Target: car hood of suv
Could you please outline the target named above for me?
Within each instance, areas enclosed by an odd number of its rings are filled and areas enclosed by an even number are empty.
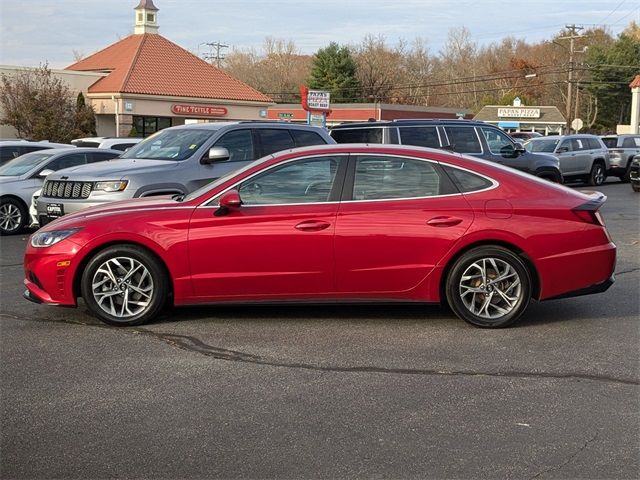
[[[60,170],[47,176],[47,180],[55,180],[66,179],[77,181],[116,180],[124,179],[132,175],[171,170],[177,167],[182,162],[166,160],[136,159],[115,159],[97,163],[78,166]]]

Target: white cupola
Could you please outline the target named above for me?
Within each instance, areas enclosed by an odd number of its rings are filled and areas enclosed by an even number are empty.
[[[134,34],[144,34],[146,33],[157,34],[159,29],[157,15],[159,9],[153,4],[153,0],[140,0],[139,5],[135,9],[135,21]]]

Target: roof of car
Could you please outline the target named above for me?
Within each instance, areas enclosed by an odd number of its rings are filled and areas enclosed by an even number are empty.
[[[491,126],[496,127],[487,123],[478,121],[458,119],[397,119],[395,120],[386,120],[362,122],[344,123],[332,127],[332,130],[346,129],[351,128],[378,127],[401,126],[417,126],[435,124],[435,125],[442,124],[468,125],[471,126]]]
[[[91,147],[69,147],[67,148],[58,148],[50,149],[48,153],[57,156],[69,153],[102,152],[122,154],[123,152],[118,150],[108,149],[98,149]],[[31,152],[34,153],[39,153],[37,152]]]
[[[216,130],[224,128],[228,128],[240,125],[251,125],[257,127],[281,128],[290,129],[303,129],[315,131],[319,130],[321,128],[307,125],[277,121],[238,121],[236,122],[218,122],[181,125],[170,127],[164,130],[173,129],[183,129],[187,128],[192,129]]]
[[[46,148],[68,147],[72,147],[72,145],[68,144],[55,143],[47,141],[30,141],[19,139],[14,140],[0,141],[0,146],[42,146]]]

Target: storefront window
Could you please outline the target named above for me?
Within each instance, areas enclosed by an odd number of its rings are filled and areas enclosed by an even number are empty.
[[[171,126],[172,122],[171,118],[163,117],[153,117],[133,116],[133,125],[137,133],[137,136],[144,137],[149,136],[158,131]]]

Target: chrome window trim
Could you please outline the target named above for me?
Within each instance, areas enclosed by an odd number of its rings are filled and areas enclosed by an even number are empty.
[[[351,154],[347,153],[324,153],[319,155],[312,155],[305,157],[292,158],[286,161],[275,164],[263,170],[256,172],[251,175],[240,180],[231,185],[209,200],[197,205],[196,208],[205,207],[219,208],[219,205],[207,205],[214,201],[228,191],[234,188],[241,183],[250,179],[257,175],[268,171],[274,168],[282,166],[292,162],[300,160],[325,157],[348,156]],[[314,202],[304,203],[266,204],[243,205],[244,208],[249,207],[262,206],[260,207],[269,206],[296,205],[330,204],[333,203],[338,203],[341,201]]]
[[[497,188],[500,184],[497,180],[469,169],[450,164],[429,159],[404,155],[396,155],[387,153],[373,154],[369,154],[365,152],[352,152],[347,154],[339,154],[348,156],[367,155],[383,156],[397,158],[403,158],[422,161],[465,171],[472,174],[479,176],[489,181],[492,185],[484,189],[478,190],[471,192],[462,192],[447,194],[416,197],[403,197],[388,199],[346,200],[342,200],[322,202],[296,203],[274,204],[265,204],[243,205],[241,208],[286,206],[321,205],[345,203],[361,203],[365,202],[398,201],[451,197],[455,196],[470,195],[487,191]],[[244,181],[250,179],[254,176],[277,166],[283,165],[290,162],[306,158],[314,158],[328,156],[337,156],[330,154],[317,155],[287,160],[287,161],[273,165],[267,169],[255,173],[239,181],[228,187],[211,199],[196,206],[193,208],[219,208],[219,205],[207,205],[217,199],[222,195]]]

